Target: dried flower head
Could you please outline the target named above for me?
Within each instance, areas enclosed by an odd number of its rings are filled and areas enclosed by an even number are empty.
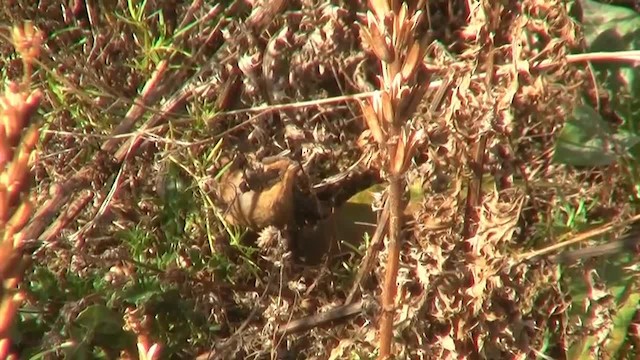
[[[35,27],[32,22],[27,22],[21,27],[14,27],[12,30],[12,41],[15,48],[22,58],[24,63],[31,63],[39,56],[41,47],[44,39],[42,32]]]

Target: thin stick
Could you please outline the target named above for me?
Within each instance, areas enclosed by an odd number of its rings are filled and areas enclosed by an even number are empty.
[[[374,266],[377,255],[381,249],[382,241],[386,233],[389,216],[389,206],[387,201],[385,204],[378,220],[376,230],[372,237],[371,242],[368,248],[365,256],[361,262],[356,278],[344,304],[349,304],[352,302],[355,295],[364,281],[367,274],[369,274]]]
[[[278,335],[284,336],[295,333],[306,331],[319,326],[335,321],[347,318],[362,313],[363,302],[361,301],[355,303],[339,306],[330,310],[292,321],[287,324],[278,330]]]
[[[640,213],[626,220],[616,224],[610,223],[589,231],[580,234],[569,240],[558,243],[539,250],[535,250],[521,255],[518,257],[520,261],[526,261],[536,257],[542,256],[565,247],[584,241],[588,239],[608,232],[614,229],[626,226],[639,220],[640,220]]]

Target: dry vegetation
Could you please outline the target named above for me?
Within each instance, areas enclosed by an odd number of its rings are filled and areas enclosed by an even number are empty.
[[[19,27],[31,20],[44,37],[21,49],[8,26],[0,39],[0,65],[4,82],[14,81],[1,98],[0,158],[5,166],[0,178],[0,221],[5,224],[0,249],[0,277],[3,281],[0,333],[0,357],[10,353],[16,358],[177,358],[226,359],[299,358],[366,359],[389,354],[406,359],[475,358],[633,358],[639,354],[636,271],[631,251],[618,257],[592,257],[635,247],[634,235],[613,242],[635,218],[637,198],[632,155],[601,166],[568,166],[553,156],[563,127],[580,103],[592,105],[612,127],[623,127],[592,68],[575,55],[586,51],[579,3],[549,0],[499,1],[415,1],[406,6],[397,1],[90,1],[48,1],[14,0],[0,7],[1,23]],[[35,182],[30,190],[22,184],[37,132],[33,126],[16,142],[38,104],[39,143],[31,163]],[[373,222],[366,236],[354,224],[363,216]],[[349,197],[374,191],[365,204],[370,211]],[[322,313],[337,316],[329,322],[311,323]],[[29,204],[35,204],[31,221],[25,226]],[[19,36],[33,36],[28,24]]]

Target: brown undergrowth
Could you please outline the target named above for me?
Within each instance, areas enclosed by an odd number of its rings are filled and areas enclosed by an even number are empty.
[[[555,358],[569,358],[567,348],[588,338],[591,355],[601,354],[611,334],[614,307],[591,259],[583,268],[563,267],[546,259],[519,256],[600,224],[630,218],[629,190],[622,167],[574,168],[551,161],[558,133],[584,93],[596,85],[587,67],[567,59],[584,48],[575,9],[561,1],[417,1],[406,9],[414,22],[402,46],[395,33],[374,32],[374,25],[391,29],[391,16],[371,5],[342,1],[111,2],[105,1],[38,2],[17,0],[0,9],[3,23],[20,24],[29,19],[45,34],[40,60],[34,64],[33,85],[43,91],[40,115],[43,121],[33,193],[38,208],[22,234],[33,242],[29,250],[33,261],[19,287],[27,294],[15,322],[12,352],[18,355],[168,358],[371,358],[388,353],[378,348],[380,313],[386,313],[393,336],[385,345],[396,358],[530,358],[542,354]],[[378,194],[364,207],[380,210],[380,235],[364,240],[350,232],[348,244],[319,265],[299,264],[296,251],[316,252],[313,242],[341,224],[346,198],[374,184],[392,179],[396,207],[407,208],[390,230],[397,230],[398,270],[387,282],[398,289],[378,305],[388,251],[383,250],[385,211]],[[257,235],[242,228],[268,225],[273,216],[252,219],[251,194],[291,194],[284,207],[291,216]],[[287,323],[342,305],[348,296],[350,304],[341,320],[290,330]],[[21,78],[25,67],[8,44],[0,41],[0,62],[5,80]],[[413,40],[420,44],[415,70],[404,73],[380,41],[404,51],[398,58],[411,59]],[[576,281],[586,285],[583,312],[576,316],[567,288]],[[571,216],[566,209],[588,207],[584,222],[572,227],[556,225]],[[393,93],[395,73],[413,90]],[[273,171],[270,159],[288,157],[284,171]],[[235,178],[231,192],[220,193],[220,183]],[[283,176],[295,182],[276,192]],[[401,2],[390,0],[389,8],[400,14]],[[392,120],[402,113],[404,130]],[[411,142],[412,135],[425,134],[424,141]],[[405,97],[418,100],[407,107]]]

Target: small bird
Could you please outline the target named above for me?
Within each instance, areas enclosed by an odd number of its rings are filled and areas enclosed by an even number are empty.
[[[342,209],[347,199],[372,182],[373,178],[369,173],[349,172],[340,176],[337,181],[325,181],[321,187],[313,186],[305,175],[304,166],[298,162],[285,157],[279,157],[266,164],[252,167],[237,163],[220,179],[217,191],[219,206],[223,211],[227,223],[248,228],[256,233],[269,226],[273,226],[283,231],[294,254],[298,261],[310,265],[320,263],[326,254],[333,256],[341,251],[340,243],[345,236],[350,243],[361,239],[361,235],[338,230],[342,227],[350,231],[354,226],[342,226],[347,220]]]
[[[226,208],[225,220],[232,225],[244,226],[253,230],[258,231],[267,226],[275,226],[281,228],[289,227],[294,225],[295,218],[294,189],[300,166],[297,162],[284,158],[264,166],[264,172],[255,176],[251,181],[247,181],[245,174],[240,170],[232,171],[222,178],[219,194]],[[275,173],[275,179],[271,179],[268,175]],[[246,184],[250,182],[252,186]]]

